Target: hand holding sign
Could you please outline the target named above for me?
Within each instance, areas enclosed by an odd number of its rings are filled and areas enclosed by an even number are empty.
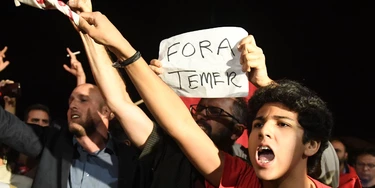
[[[152,70],[158,75],[161,75],[163,72],[162,65],[161,61],[157,60],[158,59],[153,59],[152,61],[151,59],[149,66],[151,69]]]
[[[65,14],[67,16],[77,25],[79,24],[79,15],[71,10],[63,1],[55,0],[14,0],[16,6],[20,6],[22,4],[21,3],[37,8],[45,10],[50,9],[57,9],[61,12]]]
[[[249,35],[243,39],[239,42],[238,48],[241,53],[241,57],[240,60],[242,67],[242,71],[247,73],[248,78],[251,83],[258,87],[267,85],[272,81],[268,76],[265,60],[265,57],[261,48],[257,46],[254,38],[253,35]]]

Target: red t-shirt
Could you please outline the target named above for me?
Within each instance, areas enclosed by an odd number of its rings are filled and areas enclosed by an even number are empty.
[[[229,154],[225,153],[225,159],[223,173],[221,180],[221,184],[220,184],[219,188],[262,188],[261,182],[260,181],[257,177],[254,170],[249,164],[238,157],[235,157]],[[314,183],[316,186],[316,188],[330,188],[330,187],[310,177],[309,177]],[[206,182],[206,188],[216,188],[207,182]]]

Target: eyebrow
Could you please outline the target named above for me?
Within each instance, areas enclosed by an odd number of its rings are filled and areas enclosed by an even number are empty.
[[[78,94],[78,96],[76,97],[73,95],[70,96],[69,99],[70,100],[74,98],[81,98],[85,97],[86,98],[90,98],[89,95]]]
[[[274,115],[276,116],[272,116],[272,119],[278,119],[276,120],[282,119],[286,119],[292,121],[296,121],[294,119],[284,116],[280,116]],[[256,117],[255,120],[259,120],[264,121],[266,118],[263,116],[258,116],[260,117]]]

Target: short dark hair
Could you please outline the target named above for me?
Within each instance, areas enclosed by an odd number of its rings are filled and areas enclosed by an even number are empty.
[[[328,147],[328,143],[333,126],[333,119],[332,114],[326,105],[326,104],[316,93],[300,83],[291,80],[283,79],[275,82],[265,87],[258,88],[250,99],[248,104],[249,110],[249,118],[248,129],[251,130],[251,125],[261,107],[268,103],[280,103],[286,106],[289,110],[298,113],[298,122],[304,128],[303,142],[304,144],[312,140],[319,141],[321,144],[319,149],[315,155],[309,157],[307,162],[308,174],[312,174],[316,172],[320,166],[321,158],[323,151]]]
[[[246,126],[247,126],[248,121],[247,123],[248,117],[247,119],[248,113],[248,107],[246,98],[242,97],[237,97],[239,98],[235,98],[235,102],[233,104],[233,113],[232,115],[237,118],[240,122]]]
[[[339,137],[332,137],[330,140],[331,143],[335,141],[342,143],[342,144],[344,147],[345,151],[343,152],[348,152],[348,148],[346,142],[342,139]]]
[[[42,104],[36,103],[38,104],[33,104],[27,107],[24,114],[24,121],[28,121],[27,120],[29,116],[30,111],[35,110],[39,110],[43,111],[47,113],[49,117],[50,120],[51,118],[50,111],[48,107],[48,106]]]
[[[356,157],[355,162],[356,163],[358,157],[364,155],[373,155],[371,156],[375,157],[375,147],[367,147],[363,148],[356,153]]]

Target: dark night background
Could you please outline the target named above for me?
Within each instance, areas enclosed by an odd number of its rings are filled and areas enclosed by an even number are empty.
[[[165,0],[161,1],[92,0],[94,10],[104,13],[142,55],[147,61],[158,57],[159,42],[164,39],[184,32],[218,26],[237,26],[245,28],[249,33],[254,35],[258,45],[264,50],[270,77],[276,79],[284,77],[301,81],[318,92],[327,102],[335,117],[336,126],[334,130],[334,136],[357,136],[363,138],[375,138],[373,128],[375,124],[373,113],[374,99],[372,92],[373,84],[373,35],[374,12],[368,1],[347,1],[343,2],[323,1],[266,1],[240,0],[216,1],[212,0],[200,1]],[[16,8],[12,0],[0,0],[0,47],[9,46],[6,59],[12,62],[0,75],[0,79],[11,79],[22,84],[22,96],[17,105],[17,113],[22,118],[25,107],[33,103],[43,103],[51,108],[53,119],[65,120],[69,94],[76,85],[75,78],[63,69],[62,65],[70,63],[65,48],[70,47],[72,51],[82,51],[77,57],[83,63],[89,83],[94,83],[79,36],[74,29],[66,16],[56,10],[45,11],[25,5]],[[133,92],[131,96],[135,102],[140,99],[137,93]]]

